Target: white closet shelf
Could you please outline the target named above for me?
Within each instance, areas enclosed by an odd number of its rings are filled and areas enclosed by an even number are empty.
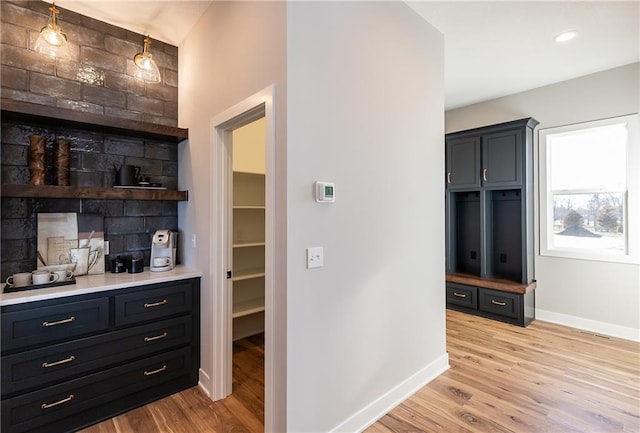
[[[235,271],[231,281],[239,281],[256,278],[265,277],[265,268],[256,268],[254,269],[247,269]]]
[[[266,246],[265,242],[238,242],[240,243],[235,243],[231,246],[234,248],[244,248],[257,247]]]
[[[233,313],[232,317],[235,318],[241,317],[265,311],[265,298],[256,298],[234,304],[233,309]]]

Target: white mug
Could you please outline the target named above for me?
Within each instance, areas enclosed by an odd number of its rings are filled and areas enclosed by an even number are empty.
[[[42,270],[37,270],[32,272],[32,279],[34,285],[44,284],[58,281],[58,277],[56,274],[52,274],[50,271]]]
[[[57,276],[57,280],[55,281],[63,281],[71,279],[74,275],[73,272],[65,270],[56,270],[51,272]]]
[[[23,287],[27,286],[31,284],[31,280],[32,274],[30,273],[17,273],[8,277],[6,281],[7,285],[17,287]]]
[[[153,260],[153,267],[160,267],[169,266],[172,260],[168,257],[154,257]]]

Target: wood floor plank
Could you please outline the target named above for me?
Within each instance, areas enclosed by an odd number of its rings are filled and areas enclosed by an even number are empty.
[[[591,433],[640,433],[640,343],[603,336],[536,320],[527,329],[447,310],[447,346],[451,368],[414,394],[367,429],[366,433]],[[262,433],[264,420],[264,336],[258,336],[236,342],[234,346],[234,393],[226,399],[214,403],[196,387],[86,429],[81,433]]]
[[[460,421],[470,420],[466,427],[475,431],[493,431],[497,428],[517,433],[564,432],[588,433],[640,431],[640,392],[638,388],[640,373],[640,345],[630,341],[600,336],[557,325],[536,321],[526,328],[515,327],[447,310],[447,344],[451,368],[378,421],[384,424],[387,415],[401,420],[404,414],[403,407],[418,402],[422,407],[422,416],[429,417],[434,413],[450,415],[439,424],[449,431],[459,431]],[[488,423],[477,430],[481,422]],[[437,428],[422,431],[441,431]]]

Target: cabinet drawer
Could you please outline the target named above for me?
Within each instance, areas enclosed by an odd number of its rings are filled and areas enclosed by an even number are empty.
[[[92,300],[73,302],[51,306],[4,313],[1,316],[2,352],[35,344],[68,338],[106,329],[109,325],[109,298],[99,298]]]
[[[446,292],[446,303],[453,304],[475,309],[477,308],[477,288],[473,286],[469,286],[455,283],[447,283]]]
[[[489,289],[479,288],[479,310],[511,318],[520,319],[522,315],[521,310],[521,295],[513,293],[503,292]]]
[[[192,307],[192,284],[177,284],[166,287],[142,291],[134,293],[115,296],[115,326],[121,326],[166,317],[176,314],[191,311]]]
[[[1,366],[2,388],[2,396],[32,388],[45,386],[56,381],[63,381],[77,376],[109,367],[118,363],[186,344],[191,341],[192,325],[192,316],[186,316],[164,321],[59,344],[3,357]]]
[[[20,433],[29,431],[48,424],[56,422],[129,395],[137,391],[151,387],[188,374],[192,363],[190,348],[184,348],[115,368],[6,400],[2,401],[2,423],[1,428],[3,433]]]

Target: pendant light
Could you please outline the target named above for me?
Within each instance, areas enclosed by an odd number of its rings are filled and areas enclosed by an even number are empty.
[[[159,69],[156,63],[153,59],[152,55],[149,51],[149,47],[151,43],[151,38],[147,35],[144,40],[143,52],[139,53],[134,56],[134,62],[139,70],[139,77],[149,82],[158,83],[161,81],[161,77]]]
[[[52,57],[69,57],[69,49],[66,34],[57,23],[57,15],[59,14],[59,10],[55,7],[55,2],[49,7],[49,11],[51,12],[48,24],[42,28],[35,44],[34,49],[37,51]]]

